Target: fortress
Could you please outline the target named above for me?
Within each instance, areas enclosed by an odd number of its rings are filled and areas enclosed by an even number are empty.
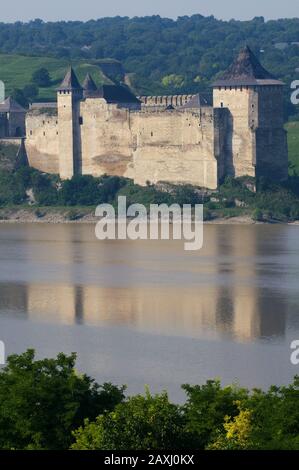
[[[242,50],[233,64],[213,85],[213,107],[198,95],[189,95],[154,97],[135,97],[126,87],[107,85],[97,88],[90,74],[81,86],[71,67],[58,90],[57,103],[34,103],[26,114],[26,137],[25,144],[28,161],[31,166],[45,172],[59,174],[64,180],[78,174],[98,176],[105,174],[127,177],[142,185],[159,182],[184,183],[215,189],[226,176],[265,176],[274,180],[285,180],[288,173],[288,160],[287,141],[283,118],[283,84],[263,68],[250,49],[246,47]]]

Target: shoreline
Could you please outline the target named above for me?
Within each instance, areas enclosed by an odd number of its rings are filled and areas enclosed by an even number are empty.
[[[90,211],[80,214],[80,210],[77,210],[78,214],[70,216],[71,208],[59,210],[51,209],[39,209],[34,212],[32,210],[24,209],[7,209],[4,217],[0,211],[0,224],[24,224],[28,223],[47,224],[93,224],[98,222],[99,218],[95,216],[93,212]],[[299,221],[288,222],[268,221],[257,221],[248,215],[240,215],[233,217],[216,217],[213,219],[204,221],[204,224],[211,225],[211,224],[226,225],[288,225],[299,225]]]

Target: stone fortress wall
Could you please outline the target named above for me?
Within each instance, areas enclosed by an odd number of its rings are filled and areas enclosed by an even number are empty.
[[[64,113],[67,108],[69,114],[60,115],[49,113],[45,110],[32,110],[27,114],[26,123],[27,133],[26,146],[29,164],[42,171],[50,173],[58,173],[63,177],[70,177],[75,173],[73,161],[76,161],[81,173],[99,176],[105,174],[116,175],[132,178],[138,184],[145,185],[147,181],[154,183],[165,181],[176,183],[186,183],[211,188],[217,188],[219,172],[223,173],[224,163],[221,159],[226,155],[223,148],[224,138],[224,130],[227,125],[227,110],[208,107],[193,110],[148,112],[132,111],[112,105],[98,99],[89,98],[80,102],[76,120],[80,120],[77,144],[79,151],[75,159],[62,158],[69,153],[73,154],[73,133],[70,123],[73,119],[71,115],[71,107],[60,103]]]
[[[286,134],[283,127],[283,90],[282,83],[274,79],[264,70],[250,50],[246,47],[224,77],[214,84],[212,107],[197,95],[184,95],[144,97],[137,98],[120,87],[103,87],[101,91],[96,89],[91,77],[87,77],[82,89],[73,71],[69,71],[57,94],[57,104],[34,106],[26,115],[26,149],[30,165],[42,171],[59,174],[63,178],[69,178],[76,174],[89,174],[96,176],[107,174],[127,177],[142,185],[164,181],[175,183],[185,183],[215,189],[225,176],[261,175],[270,176],[277,180],[286,179],[288,159],[287,155]]]

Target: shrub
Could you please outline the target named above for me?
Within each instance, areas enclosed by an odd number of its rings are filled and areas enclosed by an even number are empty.
[[[254,211],[252,213],[252,219],[256,221],[261,221],[265,220],[263,218],[263,212],[259,209],[254,209]]]

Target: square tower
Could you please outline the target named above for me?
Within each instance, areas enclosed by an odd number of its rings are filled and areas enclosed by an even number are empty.
[[[68,179],[75,175],[80,173],[82,164],[81,159],[81,143],[80,120],[80,102],[83,97],[83,90],[71,66],[57,91],[58,119],[59,145],[59,173],[62,179]]]
[[[229,112],[229,122],[226,139],[224,162],[226,175],[238,177],[246,175],[259,177],[264,176],[276,181],[281,181],[286,179],[288,175],[288,159],[287,138],[283,118],[283,83],[265,70],[247,45],[231,66],[213,85],[213,99],[215,108],[227,108]]]

